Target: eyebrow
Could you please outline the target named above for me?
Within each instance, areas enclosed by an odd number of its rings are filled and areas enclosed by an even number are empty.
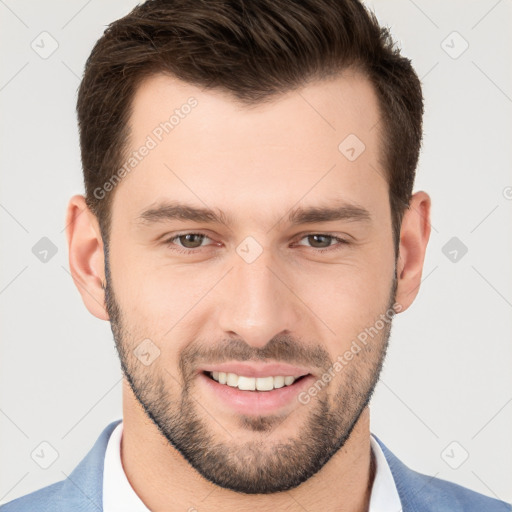
[[[221,210],[199,207],[174,201],[172,202],[164,202],[144,210],[137,216],[136,221],[145,225],[176,220],[182,220],[200,223],[212,223],[228,225],[232,224],[233,218]],[[299,207],[290,211],[287,217],[288,223],[292,225],[309,224],[333,221],[354,221],[371,222],[371,215],[368,210],[358,205],[343,202],[333,206],[321,206]],[[282,224],[283,220],[279,220],[276,224]]]

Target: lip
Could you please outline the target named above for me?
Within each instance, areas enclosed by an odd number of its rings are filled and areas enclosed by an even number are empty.
[[[216,371],[236,374],[240,376],[253,377],[286,376],[292,376],[296,378],[307,375],[311,373],[308,369],[283,363],[260,363],[236,362],[228,363],[230,362],[214,365],[207,365],[199,369],[199,373]]]
[[[213,395],[213,399],[219,401],[233,411],[237,413],[254,416],[261,415],[265,415],[279,412],[284,409],[289,409],[289,406],[295,402],[299,405],[298,395],[305,389],[306,389],[314,382],[315,378],[312,374],[308,374],[291,385],[269,391],[248,391],[229,386],[225,384],[221,384],[201,372],[198,377],[200,388],[204,389],[204,393],[207,397]]]

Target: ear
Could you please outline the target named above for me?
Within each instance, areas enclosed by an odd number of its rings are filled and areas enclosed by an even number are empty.
[[[397,288],[395,301],[401,306],[400,312],[405,311],[411,305],[419,291],[426,249],[431,230],[430,219],[430,211],[431,201],[429,195],[422,191],[418,191],[411,198],[409,207],[405,212],[402,221],[400,236],[399,255],[397,265]]]
[[[85,305],[91,314],[102,320],[110,320],[106,309],[104,289],[101,285],[105,282],[103,242],[97,219],[88,207],[83,195],[75,195],[70,200],[67,207],[66,226],[66,234],[68,243],[70,272]]]

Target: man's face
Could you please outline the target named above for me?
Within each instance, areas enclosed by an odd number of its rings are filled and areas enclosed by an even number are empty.
[[[271,493],[293,488],[316,473],[344,444],[368,402],[379,375],[389,336],[396,281],[388,187],[381,167],[377,100],[371,85],[359,75],[347,73],[335,80],[317,83],[270,103],[246,109],[218,91],[205,91],[160,75],[143,82],[134,99],[129,146],[131,152],[145,145],[151,149],[117,186],[112,206],[112,221],[107,272],[107,306],[123,369],[135,396],[165,437],[201,475],[218,485],[245,493]],[[171,202],[223,212],[222,222],[172,217]],[[342,208],[344,213],[336,220],[290,215],[311,208]],[[178,109],[179,121],[166,133],[160,125]],[[193,108],[182,108],[192,96],[197,102]],[[282,385],[285,376],[297,378],[291,385]]]

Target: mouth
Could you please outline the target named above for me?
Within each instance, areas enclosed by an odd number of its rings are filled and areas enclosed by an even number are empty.
[[[197,373],[200,392],[205,398],[204,403],[215,404],[234,413],[252,416],[274,414],[286,414],[297,408],[302,406],[298,398],[303,391],[314,384],[315,379],[314,375],[303,368],[292,367],[288,365],[268,365],[259,367],[247,365],[233,364],[226,364],[208,368],[203,368]]]
[[[229,386],[244,391],[256,391],[267,392],[290,386],[302,379],[306,378],[309,374],[297,376],[286,375],[282,375],[259,377],[240,375],[231,372],[209,371],[204,371],[203,374],[207,377],[222,385]]]

